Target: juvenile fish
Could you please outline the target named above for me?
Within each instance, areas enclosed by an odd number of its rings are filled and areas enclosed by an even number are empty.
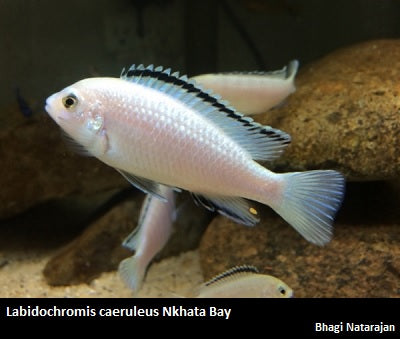
[[[290,136],[283,132],[254,122],[250,117],[244,116],[209,92],[203,90],[186,77],[161,68],[145,67],[141,66],[132,66],[128,71],[123,71],[120,78],[91,78],[82,80],[49,97],[46,102],[46,111],[82,148],[88,155],[92,155],[116,169],[135,186],[163,200],[167,200],[160,188],[160,184],[190,191],[197,202],[211,210],[215,210],[239,223],[251,226],[259,221],[256,210],[244,199],[254,200],[271,207],[287,221],[308,240],[316,244],[323,245],[331,239],[333,218],[342,201],[344,189],[344,177],[336,171],[314,171],[277,174],[268,170],[256,162],[272,160],[279,156],[290,142]]]
[[[201,286],[194,294],[193,296],[197,298],[289,298],[293,297],[293,291],[289,286],[279,279],[269,275],[260,274],[257,268],[245,265],[232,268],[215,277]]]
[[[296,89],[294,81],[298,69],[299,63],[296,59],[280,70],[271,72],[248,72],[220,73],[199,75],[192,78],[205,88],[207,88],[220,95],[239,111],[246,114],[256,114],[263,113],[279,104]]]
[[[122,278],[133,291],[137,292],[140,288],[144,278],[148,265],[157,253],[164,247],[172,232],[172,225],[175,218],[175,200],[173,190],[163,186],[159,189],[167,200],[166,202],[148,194],[145,199],[140,214],[137,228],[123,241],[123,246],[135,252],[133,256],[123,260],[119,266],[119,272]]]

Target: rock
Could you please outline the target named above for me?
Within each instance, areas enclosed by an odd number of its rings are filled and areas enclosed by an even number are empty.
[[[96,219],[101,212],[118,202],[119,190],[112,190],[105,192],[99,193],[92,196],[70,196],[58,199],[48,200],[40,204],[36,205],[21,213],[11,218],[0,221],[0,248],[7,253],[27,251],[29,252],[34,251],[41,253],[59,248],[78,236],[87,225],[87,224]]]
[[[67,245],[55,256],[48,262],[43,272],[46,280],[50,285],[63,285],[78,284],[84,282],[88,283],[98,276],[103,272],[116,270],[121,260],[133,254],[121,246],[122,240],[136,227],[140,209],[145,195],[141,193],[137,194],[126,201],[114,206],[104,215],[92,223],[82,234]],[[178,218],[174,225],[174,232],[162,251],[155,257],[154,261],[158,261],[164,258],[175,255],[197,248],[202,234],[213,216],[206,209],[195,206],[188,194],[179,194],[177,200]]]
[[[105,271],[109,271],[117,267],[119,261],[128,256],[130,252],[121,246],[125,234],[128,234],[135,226],[135,220],[137,220],[140,207],[140,199],[130,199],[115,206],[102,217],[97,220],[91,225],[78,237],[61,249],[61,251],[49,261],[43,271],[44,276],[48,284],[53,285],[60,285],[77,284],[83,282],[89,282]]]
[[[257,121],[280,129],[290,134],[292,138],[292,143],[281,157],[272,166],[275,170],[290,171],[317,169],[335,169],[341,171],[348,180],[383,180],[396,178],[400,176],[400,100],[400,40],[379,40],[366,42],[338,50],[311,64],[301,67],[296,80],[297,91],[290,97],[286,105],[256,117]]]
[[[2,188],[0,192],[0,219],[10,217],[46,200],[58,198],[70,195],[77,195],[88,196],[115,188],[130,186],[127,182],[113,169],[94,158],[80,156],[68,150],[61,137],[60,129],[46,114],[36,113],[31,117],[24,117],[16,105],[2,109],[3,120],[0,129],[0,156],[1,160],[0,173],[0,184]]]
[[[277,171],[301,171],[315,169],[335,169],[341,171],[349,181],[373,181],[348,184],[345,200],[336,222],[333,241],[325,247],[318,247],[308,243],[281,218],[265,206],[260,206],[261,222],[255,228],[248,228],[234,223],[223,217],[216,218],[208,228],[200,244],[201,265],[206,279],[235,265],[248,264],[256,266],[264,273],[276,276],[293,288],[297,297],[400,297],[400,266],[398,260],[400,253],[399,211],[400,197],[399,182],[377,182],[373,180],[398,180],[400,173],[400,70],[400,40],[382,40],[363,43],[338,50],[315,62],[301,68],[296,81],[297,91],[291,96],[286,105],[256,117],[257,121],[283,130],[292,136],[292,143],[281,157],[268,166]]]
[[[262,273],[273,275],[287,283],[294,291],[296,297],[400,297],[400,266],[398,258],[400,258],[400,212],[398,208],[400,203],[399,190],[390,183],[376,182],[374,183],[353,183],[348,185],[348,193],[335,225],[334,239],[327,246],[319,247],[308,243],[281,218],[271,210],[260,206],[261,222],[252,228],[236,224],[224,217],[218,217],[210,225],[204,235],[199,248],[201,265],[205,279],[209,279],[216,274],[236,265],[249,264],[258,267]]]

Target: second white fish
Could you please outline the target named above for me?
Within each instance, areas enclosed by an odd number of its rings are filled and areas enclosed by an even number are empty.
[[[141,210],[137,227],[123,242],[123,246],[135,252],[133,256],[123,260],[119,266],[119,271],[122,278],[135,293],[139,290],[145,275],[147,267],[156,254],[162,249],[168,240],[173,230],[172,226],[176,216],[175,205],[175,199],[173,190],[164,186],[160,188],[167,201],[165,202],[149,194],[146,197]]]
[[[299,64],[298,60],[293,60],[286,66],[280,70],[269,72],[246,72],[216,73],[199,75],[191,78],[200,84],[205,88],[210,89],[214,92],[220,95],[239,111],[246,114],[257,114],[266,112],[269,109],[278,105],[288,96],[296,90],[294,82]]]

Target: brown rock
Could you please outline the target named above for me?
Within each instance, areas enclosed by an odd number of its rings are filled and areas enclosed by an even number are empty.
[[[284,171],[318,169],[335,169],[341,171],[350,180],[380,180],[396,178],[400,176],[400,104],[400,40],[377,40],[363,43],[338,50],[315,62],[301,68],[296,81],[297,91],[291,96],[286,105],[256,118],[260,123],[271,125],[292,135],[292,143],[282,157],[274,163],[274,168]]]
[[[87,225],[91,221],[95,220],[106,209],[115,204],[117,199],[120,194],[117,189],[97,194],[93,196],[70,196],[59,199],[48,200],[40,204],[34,206],[14,217],[0,221],[0,248],[4,253],[23,252],[23,251],[43,253],[44,251],[53,250],[59,248],[78,236]]]
[[[120,261],[131,253],[120,245],[124,238],[124,234],[128,234],[135,226],[135,221],[138,217],[141,199],[134,200],[128,200],[114,207],[101,218],[96,221],[85,230],[81,235],[66,246],[54,257],[46,264],[43,273],[46,280],[50,285],[62,285],[75,284],[83,282],[89,282],[103,272],[115,269]]]
[[[348,186],[348,192],[344,205],[336,223],[334,237],[331,243],[324,247],[319,247],[308,243],[281,218],[269,209],[260,207],[261,221],[257,226],[250,228],[236,224],[223,217],[216,218],[208,228],[202,239],[200,246],[200,256],[203,273],[206,279],[235,265],[248,264],[257,266],[262,273],[273,275],[281,279],[294,289],[295,297],[400,297],[400,267],[398,258],[400,258],[400,213],[398,207],[400,203],[399,192],[388,183],[370,183],[358,184],[354,183]]]
[[[2,116],[8,117],[0,126],[0,157],[1,161],[0,172],[1,187],[0,194],[0,218],[10,217],[34,205],[50,199],[71,195],[84,195],[88,196],[115,188],[129,185],[116,171],[94,158],[84,157],[77,155],[67,149],[61,137],[60,129],[47,115],[37,113],[29,118],[24,117],[16,105],[2,109]]]

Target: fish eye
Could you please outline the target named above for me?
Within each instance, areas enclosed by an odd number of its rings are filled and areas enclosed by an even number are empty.
[[[77,97],[73,94],[69,94],[69,95],[62,98],[62,101],[65,108],[70,109],[75,107],[78,101]]]
[[[283,287],[281,285],[278,289],[279,293],[283,295],[286,295],[286,289]]]

